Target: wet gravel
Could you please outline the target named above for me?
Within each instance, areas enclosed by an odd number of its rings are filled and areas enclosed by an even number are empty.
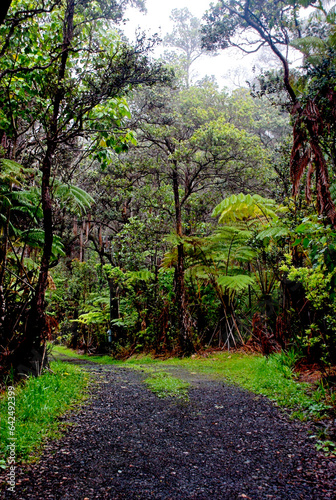
[[[290,421],[267,399],[253,395],[247,391],[196,375],[185,374],[192,384],[189,394],[190,402],[170,398],[160,399],[149,391],[142,382],[147,374],[122,368],[85,365],[100,382],[91,402],[78,414],[70,419],[73,424],[62,439],[47,446],[39,463],[19,471],[14,496],[3,490],[2,498],[45,500],[58,499],[67,500],[118,499],[203,500],[220,499],[319,499],[336,499],[336,458],[327,458],[316,450],[313,440],[309,438],[306,427],[299,423]]]

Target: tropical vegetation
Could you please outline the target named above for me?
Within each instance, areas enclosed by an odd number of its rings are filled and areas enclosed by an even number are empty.
[[[1,375],[40,374],[48,363],[47,341],[61,343],[89,354],[107,354],[120,359],[141,352],[186,356],[208,347],[227,349],[240,346],[266,354],[292,349],[309,363],[317,363],[331,382],[336,358],[336,330],[335,91],[335,8],[320,2],[271,2],[267,0],[220,1],[209,9],[202,23],[186,9],[172,11],[173,30],[163,41],[168,48],[159,62],[152,59],[149,52],[160,40],[140,35],[132,45],[119,29],[127,4],[143,8],[142,2],[51,0],[38,1],[14,0],[0,25],[0,336]],[[212,77],[195,80],[191,65],[207,51],[217,51],[233,46],[243,51],[271,50],[281,65],[256,76],[248,88],[220,89]],[[292,54],[300,55],[301,65],[293,67],[290,63]]]

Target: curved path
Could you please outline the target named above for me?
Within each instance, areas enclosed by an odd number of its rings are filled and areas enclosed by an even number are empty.
[[[141,383],[147,374],[118,367],[85,365],[99,380],[98,392],[80,414],[71,418],[74,424],[60,441],[50,444],[45,450],[39,463],[19,475],[15,499],[52,500],[132,499],[189,500],[282,499],[323,500],[336,498],[336,459],[328,459],[316,451],[314,444],[301,424],[288,421],[270,402],[247,391],[196,375],[184,374],[191,380],[190,399],[188,403],[173,399],[159,399]]]

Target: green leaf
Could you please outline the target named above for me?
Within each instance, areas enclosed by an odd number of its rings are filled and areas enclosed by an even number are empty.
[[[311,240],[309,238],[305,237],[302,243],[302,244],[305,249],[308,248],[309,244]]]
[[[221,276],[217,278],[217,281],[220,286],[232,292],[237,292],[242,291],[246,289],[250,286],[255,284],[255,279],[252,277],[247,275],[243,275],[239,275],[231,276]]]

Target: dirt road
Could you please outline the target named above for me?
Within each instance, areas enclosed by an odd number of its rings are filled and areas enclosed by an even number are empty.
[[[191,383],[189,402],[172,399],[160,399],[149,391],[143,383],[146,374],[119,367],[87,365],[83,368],[91,370],[99,383],[92,401],[78,415],[71,418],[72,425],[62,439],[47,446],[39,463],[20,473],[14,499],[52,500],[118,499],[211,500],[257,499],[320,500],[336,498],[336,461],[317,452],[313,441],[301,423],[288,421],[270,402],[247,391],[198,375],[183,374]]]

